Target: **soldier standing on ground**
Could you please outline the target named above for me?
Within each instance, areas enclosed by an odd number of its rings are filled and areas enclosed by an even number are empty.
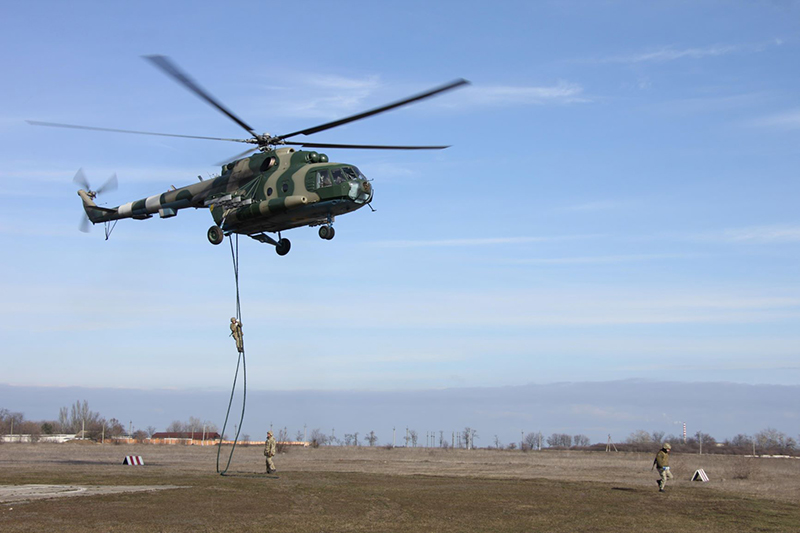
[[[272,459],[276,453],[277,449],[277,444],[275,440],[271,431],[268,431],[266,440],[265,445],[264,454],[266,457],[266,468],[267,474],[272,474],[270,473],[276,472],[276,468]]]
[[[230,326],[231,334],[234,338],[236,342],[237,349],[239,353],[244,353],[243,342],[243,337],[242,326],[241,322],[234,317],[232,317]]]
[[[673,478],[669,465],[669,457],[671,446],[669,443],[664,443],[661,450],[658,453],[654,461],[654,465],[657,469],[661,477],[657,481],[659,488],[659,492],[664,492],[667,480]]]

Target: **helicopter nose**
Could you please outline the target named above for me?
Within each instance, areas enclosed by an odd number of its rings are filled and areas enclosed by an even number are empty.
[[[350,184],[350,190],[348,195],[350,199],[359,204],[369,203],[372,199],[373,193],[373,189],[369,181],[352,181]]]

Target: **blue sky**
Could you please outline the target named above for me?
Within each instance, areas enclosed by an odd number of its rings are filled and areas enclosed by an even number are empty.
[[[201,388],[228,388],[236,358],[227,324],[236,304],[229,247],[208,244],[209,213],[183,211],[170,220],[121,221],[107,242],[99,225],[89,236],[77,231],[82,209],[71,178],[81,166],[95,186],[116,171],[121,187],[101,199],[114,207],[218,172],[214,164],[242,150],[237,144],[32,127],[25,119],[206,136],[241,137],[242,129],[141,59],[142,54],[165,54],[258,131],[286,133],[375,107],[463,76],[473,83],[466,89],[313,136],[315,142],[453,145],[432,153],[326,150],[331,160],[356,164],[374,183],[376,213],[364,210],[336,219],[336,239],[322,242],[311,228],[287,231],[294,247],[285,258],[252,239],[240,239],[242,308],[250,386],[259,389],[408,389],[630,379],[800,385],[800,172],[800,77],[798,70],[800,4],[796,2],[301,2],[234,2],[200,8],[196,2],[91,3],[35,2],[8,4],[0,20],[0,58],[5,82],[0,87],[0,228],[4,249],[0,269],[2,382],[17,385]]]

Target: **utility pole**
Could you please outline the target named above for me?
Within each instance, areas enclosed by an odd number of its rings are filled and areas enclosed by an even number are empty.
[[[307,442],[307,436],[306,427],[307,427],[305,423],[304,424],[304,436],[303,441],[306,442]]]
[[[523,450],[524,448],[524,430],[521,430],[521,435],[520,450]]]
[[[393,443],[392,447],[394,448],[396,445],[396,429],[393,425]]]

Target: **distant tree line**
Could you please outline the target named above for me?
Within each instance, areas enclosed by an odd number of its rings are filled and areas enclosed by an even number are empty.
[[[792,455],[800,453],[800,447],[797,440],[773,428],[767,428],[752,435],[738,434],[732,438],[719,441],[709,434],[699,431],[685,438],[660,431],[635,430],[622,442],[613,443],[618,451],[650,451],[668,441],[677,453],[727,453],[731,454]],[[61,408],[56,420],[36,421],[25,420],[23,413],[0,408],[0,434],[28,434],[35,443],[42,435],[57,434],[75,434],[91,440],[113,439],[124,436],[140,441],[150,438],[157,430],[152,425],[143,430],[134,428],[130,424],[127,433],[123,424],[115,418],[107,419],[89,408],[88,402],[84,400]],[[605,449],[607,443],[592,444],[585,434],[554,433],[546,438],[540,431],[520,435],[522,440],[504,445],[496,434],[487,448],[500,450],[585,449],[593,450]],[[328,446],[378,446],[379,438],[375,431],[346,433],[339,439],[332,428],[330,435],[315,427],[306,438],[305,431],[297,431],[297,441],[307,438],[311,447]],[[460,431],[447,432],[442,430],[426,432],[425,447],[474,449],[479,438],[477,429],[466,427]],[[186,421],[175,420],[166,427],[167,432],[201,433],[219,432],[216,424],[192,416]],[[398,440],[408,447],[422,446],[418,431],[407,427]],[[284,426],[276,436],[279,443],[279,451],[288,438],[288,431]],[[392,442],[384,443],[385,447],[394,447],[397,435],[393,435]],[[241,440],[246,443],[249,439],[246,434]]]
[[[651,433],[644,430],[638,430],[630,434],[624,442],[616,444],[620,450],[635,451],[651,451],[655,446],[659,446],[665,442],[669,442],[675,451],[685,453],[712,453],[778,455],[792,455],[800,452],[797,440],[773,428],[766,428],[753,435],[739,434],[732,438],[719,441],[709,434],[699,431],[692,435],[687,435],[685,442],[683,436],[669,435],[662,431],[655,431]]]
[[[130,424],[127,432],[123,424],[116,417],[107,419],[97,412],[90,410],[87,400],[77,401],[71,405],[60,408],[57,419],[41,421],[31,421],[25,420],[24,415],[18,412],[12,412],[4,408],[0,408],[0,434],[17,434],[30,435],[33,442],[40,440],[42,435],[67,434],[74,434],[80,438],[98,441],[126,436],[138,441],[142,441],[150,437],[156,432],[156,428],[151,426],[144,430],[135,428]],[[218,431],[214,423],[202,422],[191,416],[188,422],[173,421],[166,431],[193,431],[197,428],[198,433],[202,432],[204,424],[208,432]]]

